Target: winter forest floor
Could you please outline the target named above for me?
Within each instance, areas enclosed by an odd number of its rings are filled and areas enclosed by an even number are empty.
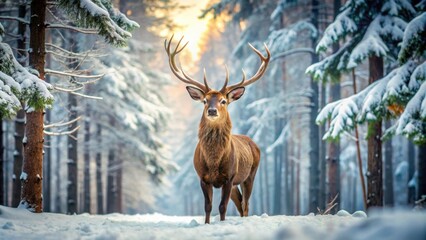
[[[368,217],[362,212],[357,212],[351,215],[344,210],[335,215],[279,216],[269,216],[265,214],[258,216],[252,216],[245,218],[230,216],[223,222],[218,221],[218,216],[212,217],[212,224],[208,225],[203,224],[203,216],[168,216],[160,214],[128,215],[119,214],[99,215],[82,214],[78,215],[69,215],[50,213],[34,214],[22,209],[17,209],[0,206],[0,239],[141,239],[299,239],[376,239],[397,239],[422,240],[426,239],[426,212],[398,211],[400,212],[375,213]]]

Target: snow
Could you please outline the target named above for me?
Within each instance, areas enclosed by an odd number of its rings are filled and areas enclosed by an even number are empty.
[[[348,16],[350,13],[351,8],[347,8],[336,17],[335,21],[328,26],[325,31],[323,36],[317,46],[316,49],[317,52],[323,51],[329,47],[340,38],[347,33],[357,32],[358,28],[355,22]]]
[[[22,172],[20,178],[21,182],[23,179],[23,181],[27,180],[28,174],[26,172]]]
[[[418,39],[422,32],[424,33],[426,30],[426,12],[418,16],[408,23],[408,24],[404,32],[404,34],[400,53],[399,54],[399,59],[404,58],[404,54],[409,54],[411,53],[410,48],[411,48],[413,44],[418,44],[421,39]]]
[[[225,221],[218,221],[218,217],[212,217],[212,224],[204,224],[203,216],[169,216],[157,213],[149,214],[123,215],[124,214],[91,215],[86,213],[78,215],[67,215],[51,213],[34,214],[24,209],[18,209],[0,206],[0,236],[5,239],[226,239],[333,239],[337,240],[344,239],[408,239],[412,240],[423,239],[426,234],[426,213],[408,211],[386,212],[374,212],[368,217],[361,210],[351,215],[342,209],[337,215],[315,215],[311,214],[303,216],[269,216],[265,214],[258,216],[251,216],[243,218],[229,215]]]

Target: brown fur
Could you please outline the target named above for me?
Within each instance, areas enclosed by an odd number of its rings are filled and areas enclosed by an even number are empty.
[[[247,136],[231,134],[232,123],[226,105],[222,106],[219,99],[227,98],[220,93],[216,92],[205,94],[208,101],[213,99],[219,103],[211,102],[205,107],[199,127],[199,141],[194,156],[194,167],[200,179],[201,185],[205,198],[206,223],[209,223],[212,201],[212,187],[222,188],[222,199],[219,208],[221,220],[225,220],[226,209],[230,197],[233,200],[241,216],[248,216],[248,203],[252,189],[254,180],[260,159],[260,151],[256,144]],[[207,109],[213,105],[217,107],[219,114],[219,118],[213,121],[207,118]],[[242,192],[241,194],[236,185],[240,185]]]

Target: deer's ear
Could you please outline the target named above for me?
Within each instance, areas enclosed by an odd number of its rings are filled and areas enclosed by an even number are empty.
[[[203,101],[205,93],[200,89],[196,87],[191,86],[187,86],[186,88],[188,92],[192,99],[196,100],[197,101]]]
[[[244,94],[245,90],[245,88],[243,87],[239,87],[237,88],[236,88],[231,91],[227,94],[227,96],[229,103],[237,100]]]

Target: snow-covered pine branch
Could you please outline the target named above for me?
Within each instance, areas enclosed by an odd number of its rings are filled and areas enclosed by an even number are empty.
[[[341,12],[336,18],[333,23],[330,24],[326,29],[323,35],[316,48],[316,52],[324,51],[328,48],[334,43],[348,34],[354,32],[358,30],[357,24],[355,22],[352,18],[351,14],[351,8],[347,8]]]
[[[346,3],[341,12],[336,18],[334,22],[325,30],[324,34],[316,48],[317,52],[324,52],[335,43],[344,38],[350,38],[345,45],[340,48],[338,52],[326,58],[320,62],[312,65],[305,71],[317,80],[325,81],[332,80],[341,73],[356,67],[370,56],[376,56],[381,57],[391,55],[396,55],[395,49],[399,49],[397,45],[403,38],[404,31],[407,24],[406,20],[415,15],[415,11],[411,4],[404,1],[385,1],[384,3],[375,5],[369,5],[367,1],[357,1],[351,0]],[[373,15],[367,19],[366,16]],[[365,27],[360,29],[360,25]]]
[[[355,126],[357,117],[362,107],[363,102],[365,98],[369,93],[380,81],[375,82],[363,90],[356,94],[351,96],[328,104],[321,110],[316,119],[317,124],[321,124],[330,119],[330,124],[329,128],[324,135],[322,139],[337,139],[343,132],[352,130]]]
[[[2,116],[8,117],[14,114],[21,107],[20,102],[16,99],[26,102],[28,106],[37,109],[43,109],[46,105],[50,105],[53,101],[53,97],[49,91],[52,87],[51,85],[40,79],[18,63],[13,54],[12,50],[8,44],[2,42],[4,30],[2,25],[0,23],[0,70],[1,74],[0,79],[3,84],[1,88],[0,109]]]
[[[407,105],[403,113],[398,120],[395,127],[396,129],[396,134],[401,134],[413,139],[414,142],[418,143],[422,143],[426,142],[426,82],[424,82],[420,88],[414,96]]]
[[[426,48],[425,40],[426,38],[426,12],[424,12],[412,20],[408,24],[404,33],[401,49],[398,56],[400,62],[405,63],[408,59],[412,58],[419,57],[425,52]]]
[[[139,24],[130,20],[123,14],[113,7],[110,0],[59,0],[59,5],[67,11],[68,16],[76,21],[77,26],[87,28],[94,28],[98,30],[99,35],[103,36],[107,42],[118,46],[122,46],[126,45],[126,40],[132,36],[130,32],[134,29],[139,27]]]

